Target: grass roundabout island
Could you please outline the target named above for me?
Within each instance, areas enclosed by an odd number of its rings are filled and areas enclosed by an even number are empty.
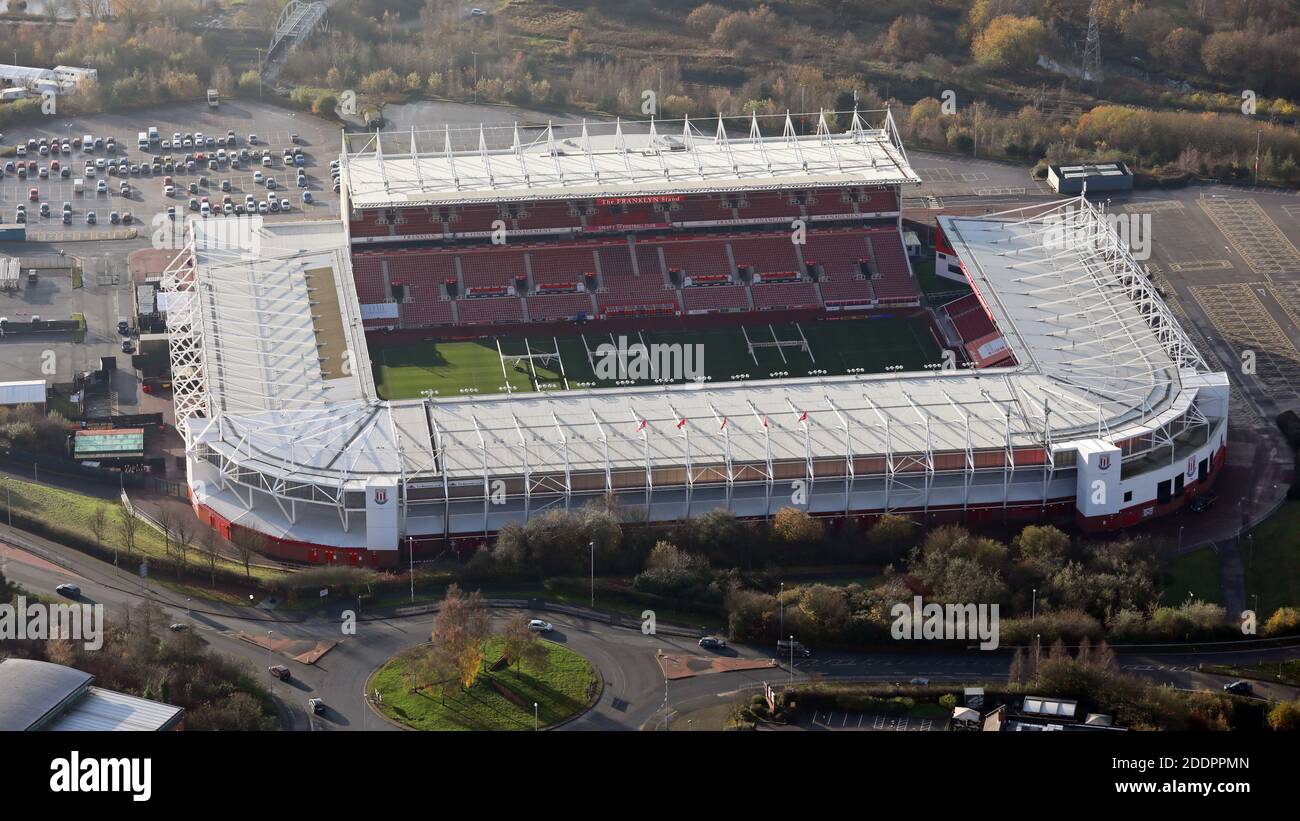
[[[382,700],[375,706],[389,719],[410,729],[440,731],[463,730],[532,730],[534,726],[534,702],[537,706],[537,728],[545,728],[584,712],[596,700],[600,689],[595,667],[582,656],[561,645],[543,640],[534,658],[507,665],[503,656],[505,640],[497,635],[482,643],[482,662],[472,684],[467,688],[438,676],[427,662],[429,645],[408,650],[391,658],[372,675],[367,692],[378,690]]]

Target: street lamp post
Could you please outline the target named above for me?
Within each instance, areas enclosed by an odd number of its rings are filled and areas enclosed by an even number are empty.
[[[589,542],[591,567],[591,581],[590,604],[591,608],[594,609],[594,540]]]
[[[538,713],[538,702],[534,702],[534,731],[537,731],[539,728]]]
[[[783,634],[784,602],[783,598],[784,586],[784,582],[780,582],[779,605],[779,609],[780,615],[779,619],[778,640],[778,652],[777,656],[779,659],[779,636]]]
[[[1036,617],[1036,588],[1032,588],[1032,592],[1031,615],[1031,620],[1034,620]]]
[[[794,660],[794,639],[793,635],[790,635],[789,640],[789,646],[790,656],[789,669],[790,673],[789,676],[790,685],[793,686]]]

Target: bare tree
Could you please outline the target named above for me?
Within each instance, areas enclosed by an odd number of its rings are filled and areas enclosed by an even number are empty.
[[[511,618],[507,623],[503,634],[504,642],[504,653],[507,659],[516,666],[516,676],[520,675],[522,662],[526,662],[535,673],[544,672],[549,661],[549,652],[538,634],[529,628],[529,620],[526,614],[520,613]]]
[[[252,557],[264,549],[265,541],[262,535],[246,528],[232,526],[230,539],[239,555],[247,576],[251,577],[251,563]]]
[[[180,563],[177,568],[177,579],[180,577],[187,563],[188,553],[192,547],[195,535],[193,520],[186,517],[178,517],[174,524],[174,529],[175,544]]]
[[[156,522],[161,530],[164,537],[164,545],[165,555],[170,559],[172,555],[175,522],[175,518],[166,502],[159,506]]]
[[[215,586],[215,570],[218,558],[218,553],[216,549],[216,529],[208,527],[204,535],[200,550],[207,562],[210,573],[210,581]]]
[[[90,526],[97,545],[102,547],[107,526],[107,511],[105,506],[101,504],[96,506],[91,521]]]
[[[123,545],[130,556],[134,553],[136,545],[136,535],[139,521],[125,503],[120,503],[118,511],[118,530]],[[115,565],[116,563],[116,550],[115,552]]]

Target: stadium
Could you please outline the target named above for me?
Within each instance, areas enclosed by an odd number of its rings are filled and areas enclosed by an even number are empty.
[[[388,566],[459,543],[478,544],[509,522],[614,498],[630,520],[665,523],[724,507],[755,520],[792,506],[831,519],[905,513],[927,521],[1069,520],[1089,531],[1116,530],[1177,509],[1213,482],[1225,458],[1228,404],[1227,375],[1209,370],[1098,209],[1082,197],[978,217],[940,216],[935,270],[970,287],[968,296],[932,306],[918,287],[902,228],[902,192],[919,183],[887,111],[816,115],[806,135],[786,118],[598,124],[345,135],[339,162],[345,220],[289,222],[248,217],[189,220],[185,248],[165,273],[176,423],[183,436],[192,504],[199,517],[229,537],[251,530],[270,554],[294,561]]]

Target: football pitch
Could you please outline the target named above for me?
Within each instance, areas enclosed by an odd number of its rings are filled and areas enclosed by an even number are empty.
[[[924,321],[916,318],[885,317],[881,318],[792,323],[760,323],[700,331],[589,333],[573,336],[516,335],[465,341],[430,341],[372,351],[375,381],[382,400],[415,398],[430,390],[436,396],[448,396],[660,384],[701,379],[715,382],[883,372],[890,369],[919,370],[939,362],[942,353]]]

